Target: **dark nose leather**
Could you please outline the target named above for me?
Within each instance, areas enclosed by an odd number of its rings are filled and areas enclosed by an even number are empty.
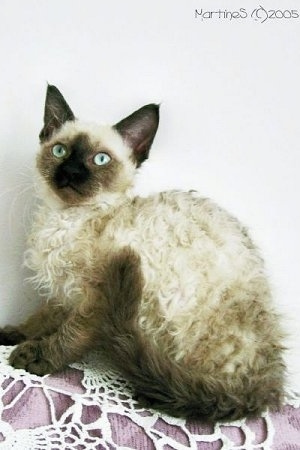
[[[80,185],[84,183],[88,178],[89,172],[83,163],[75,161],[67,161],[67,162],[58,167],[55,176],[55,180],[57,187],[62,188],[67,186],[70,184],[76,185]]]

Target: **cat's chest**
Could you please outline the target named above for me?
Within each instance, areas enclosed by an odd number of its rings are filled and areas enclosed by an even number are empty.
[[[94,259],[96,241],[99,234],[99,229],[92,215],[67,215],[62,213],[50,214],[46,215],[42,213],[38,216],[29,239],[29,247],[25,255],[25,264],[36,274],[31,278],[47,296],[58,296],[63,291],[69,295],[75,291],[80,291],[83,278],[87,276]]]
[[[50,263],[56,263],[55,259],[58,258],[58,264],[64,263],[69,264],[68,257],[69,257],[74,261],[77,251],[78,246],[85,246],[84,239],[84,233],[86,236],[88,231],[84,225],[84,222],[77,220],[70,220],[63,218],[54,216],[48,223],[47,226],[40,229],[36,236],[36,248],[41,252],[41,256]]]

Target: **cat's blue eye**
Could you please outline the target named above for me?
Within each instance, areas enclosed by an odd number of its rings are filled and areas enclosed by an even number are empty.
[[[97,154],[96,154],[93,160],[96,165],[101,166],[108,164],[111,160],[111,158],[107,153],[101,152]]]
[[[53,155],[58,158],[62,158],[66,156],[67,155],[67,151],[66,147],[61,144],[57,144],[53,146],[52,151]]]

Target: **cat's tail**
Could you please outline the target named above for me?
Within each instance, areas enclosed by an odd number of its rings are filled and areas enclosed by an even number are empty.
[[[183,367],[171,360],[165,352],[145,338],[137,323],[138,308],[141,300],[143,286],[140,259],[132,250],[126,248],[110,260],[105,272],[105,281],[100,282],[101,292],[106,297],[102,305],[100,337],[105,358],[133,384],[138,402],[143,406],[152,407],[173,416],[179,416],[210,421],[217,420],[232,420],[247,416],[254,416],[258,414],[268,406],[278,407],[281,386],[275,380],[274,385],[267,388],[261,377],[255,384],[249,381],[251,376],[239,381],[243,388],[238,392],[231,389],[229,384],[221,381],[217,382],[217,376],[204,376],[198,373],[191,373],[188,367]]]

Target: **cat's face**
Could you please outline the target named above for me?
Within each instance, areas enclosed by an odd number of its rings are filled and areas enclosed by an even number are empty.
[[[132,186],[135,170],[147,157],[158,126],[158,105],[148,105],[135,112],[114,126],[104,126],[84,123],[76,119],[60,92],[53,86],[48,86],[45,106],[44,127],[40,133],[41,145],[41,150],[37,158],[37,167],[43,181],[44,189],[43,196],[49,196],[61,206],[73,206],[85,204],[97,205],[107,201],[112,196],[125,193]]]
[[[65,123],[51,138],[42,143],[41,150],[37,157],[37,168],[47,186],[50,196],[56,198],[66,206],[72,206],[84,204],[99,204],[114,194],[123,193],[132,186],[136,164],[131,159],[131,151],[124,143],[122,139],[115,130],[108,126],[95,126],[77,121],[71,121]]]

